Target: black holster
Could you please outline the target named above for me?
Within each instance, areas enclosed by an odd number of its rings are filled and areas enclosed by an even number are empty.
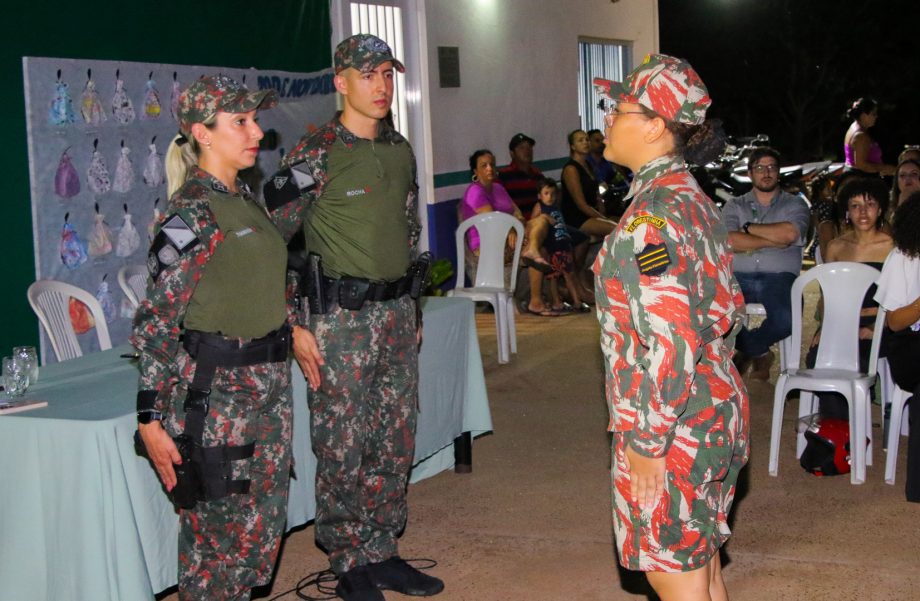
[[[211,386],[217,367],[239,367],[264,363],[287,361],[290,344],[290,328],[286,324],[281,329],[243,344],[216,334],[191,330],[187,330],[183,336],[183,346],[196,363],[195,375],[188,389],[184,404],[185,428],[183,434],[173,437],[183,462],[174,466],[178,482],[169,495],[175,506],[184,509],[193,509],[199,501],[210,501],[220,499],[230,494],[246,494],[250,488],[251,480],[232,480],[232,462],[253,457],[255,442],[237,446],[225,445],[206,447],[202,445],[204,426],[210,404]],[[140,452],[144,450],[138,431],[134,437]]]

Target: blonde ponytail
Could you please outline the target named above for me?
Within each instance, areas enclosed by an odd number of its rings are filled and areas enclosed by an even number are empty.
[[[193,135],[184,136],[180,133],[173,138],[167,150],[165,158],[165,166],[168,196],[170,197],[184,184],[188,177],[189,170],[199,162],[200,147]],[[202,124],[211,129],[216,125],[216,114],[211,116]],[[181,140],[187,140],[182,143],[176,143]]]

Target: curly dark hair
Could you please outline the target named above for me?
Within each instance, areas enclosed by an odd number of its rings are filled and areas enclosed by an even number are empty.
[[[896,247],[904,254],[913,258],[920,258],[920,192],[915,192],[908,197],[905,202],[898,206],[894,218],[892,229],[892,236]]]
[[[478,159],[486,154],[490,155],[494,158],[494,153],[487,149],[479,149],[474,152],[469,158],[469,164],[471,173],[475,173],[477,165]]]
[[[884,218],[888,205],[888,190],[883,180],[877,177],[853,177],[847,179],[838,192],[836,197],[837,207],[837,214],[845,218],[847,214],[849,201],[855,197],[866,196],[876,201],[879,206],[879,213],[875,225],[877,229],[882,229]]]

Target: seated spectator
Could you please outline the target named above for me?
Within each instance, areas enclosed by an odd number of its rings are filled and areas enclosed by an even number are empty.
[[[907,159],[911,159],[916,161],[920,161],[920,146],[916,145],[905,145],[904,149],[900,153],[897,160],[898,164]]]
[[[816,243],[812,248],[815,258],[821,257],[821,262],[826,261],[829,242],[841,234],[835,204],[835,179],[829,175],[823,175],[816,178],[809,183],[809,197],[811,201],[811,223],[816,233]]]
[[[920,159],[906,158],[899,162],[892,186],[891,195],[891,201],[887,215],[886,222],[890,224],[893,220],[893,216],[899,206],[913,193],[920,190]]]
[[[888,202],[888,192],[883,181],[878,178],[852,178],[840,190],[837,197],[839,214],[845,215],[845,229],[843,234],[829,243],[825,261],[829,263],[839,261],[859,262],[880,269],[893,247],[893,241],[890,235],[883,230],[883,218]],[[859,335],[860,369],[867,369],[878,304],[874,299],[876,289],[874,285],[866,292],[861,313]],[[848,406],[846,400],[836,393],[818,393],[821,416],[848,420]],[[806,366],[814,367],[821,330],[816,333],[806,358]]]
[[[920,390],[920,372],[917,368],[917,359],[920,354],[920,192],[915,192],[900,205],[893,220],[892,233],[895,247],[884,263],[875,299],[886,311],[886,333],[883,347],[893,379],[898,386],[914,393],[909,402],[913,409],[909,411],[910,417],[907,462],[906,499],[911,502],[920,502],[920,411],[917,406]],[[890,424],[891,428],[897,428],[900,424]]]
[[[536,140],[522,133],[516,133],[509,142],[509,151],[511,162],[507,165],[499,169],[499,180],[505,188],[509,195],[526,219],[530,219],[533,208],[537,203],[538,183],[545,176],[533,163],[533,150]]]
[[[754,186],[750,192],[727,202],[721,211],[734,254],[733,269],[746,303],[759,303],[765,306],[767,317],[757,329],[743,328],[737,338],[735,361],[741,375],[753,364],[752,377],[767,381],[774,356],[769,347],[791,334],[791,286],[801,270],[802,254],[810,220],[810,211],[804,200],[779,189],[779,153],[771,148],[758,146],[750,155],[748,172]]]
[[[477,214],[495,211],[503,212],[513,216],[523,223],[524,219],[519,208],[514,204],[504,187],[496,181],[496,172],[494,154],[485,148],[474,152],[468,160],[472,174],[472,182],[465,192],[460,207],[461,220],[465,220]],[[523,250],[521,262],[526,266],[538,266],[548,272],[553,268],[537,253]],[[480,242],[479,235],[475,227],[467,231],[467,245],[469,252],[473,257],[467,257],[469,263],[475,263],[474,257],[478,257]],[[512,231],[508,237],[508,245],[509,257],[516,243],[516,233]]]
[[[534,209],[534,217],[541,214],[548,219],[552,225],[551,235],[543,243],[554,271],[546,276],[550,284],[551,308],[546,308],[539,291],[531,289],[531,300],[527,307],[528,312],[543,316],[551,316],[573,311],[582,312],[590,312],[590,307],[582,300],[588,293],[574,276],[574,250],[572,233],[566,225],[557,201],[557,182],[551,178],[546,178],[540,183],[539,202]],[[559,276],[563,277],[572,302],[571,306],[564,303],[560,297],[558,282]]]
[[[578,129],[571,132],[568,136],[570,159],[564,166],[562,172],[562,183],[561,206],[563,214],[568,225],[579,229],[587,235],[603,238],[612,232],[617,223],[606,218],[598,209],[600,198],[598,182],[587,162],[587,158],[590,149],[587,134],[584,130]]]
[[[593,129],[587,132],[589,147],[589,153],[585,158],[586,162],[591,169],[597,181],[608,186],[612,185],[617,175],[617,171],[612,163],[603,157],[603,152],[605,147],[604,134],[598,129]]]

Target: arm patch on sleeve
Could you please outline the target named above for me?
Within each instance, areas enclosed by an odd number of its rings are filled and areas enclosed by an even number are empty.
[[[263,196],[268,210],[272,212],[302,196],[316,187],[316,181],[308,171],[303,161],[288,168],[279,171],[267,180],[263,187]]]
[[[665,272],[671,261],[668,251],[664,242],[657,244],[649,244],[641,251],[635,255],[640,275],[657,276]]]
[[[178,261],[181,256],[199,244],[199,240],[192,229],[177,213],[166,218],[151,245],[147,260],[147,268],[154,282],[164,269]]]

